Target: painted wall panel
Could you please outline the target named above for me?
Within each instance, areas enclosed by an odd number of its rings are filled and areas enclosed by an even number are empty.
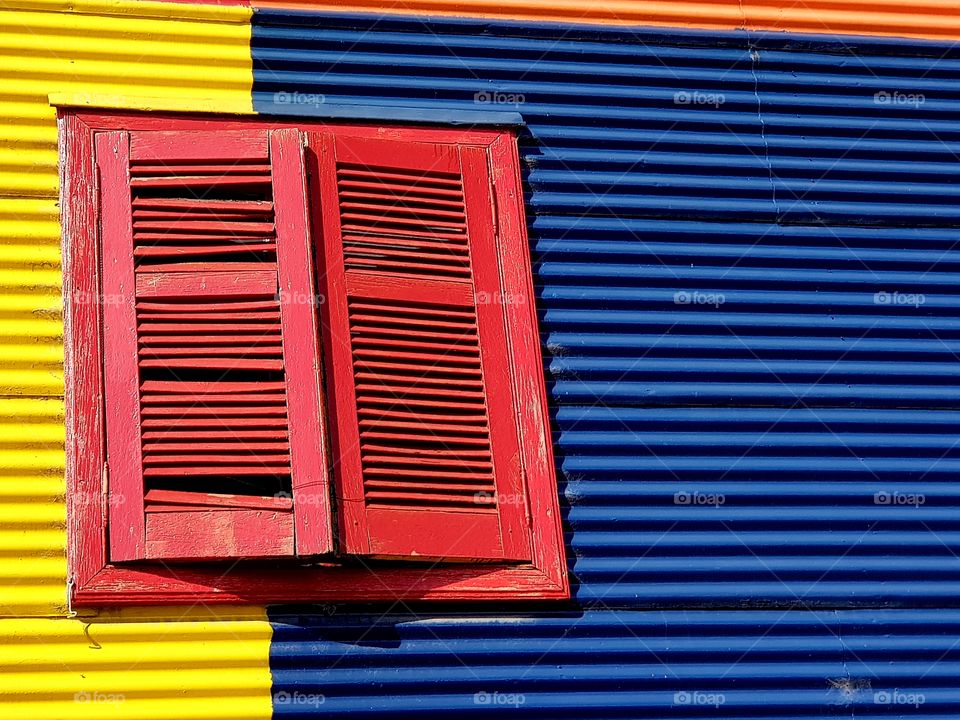
[[[0,717],[12,720],[103,718],[266,718],[271,712],[268,654],[271,630],[262,609],[209,611],[199,606],[158,611],[109,613],[82,619],[68,616],[65,518],[62,315],[56,121],[48,93],[71,93],[124,107],[142,107],[141,97],[153,97],[185,111],[216,105],[225,112],[250,112],[249,11],[155,3],[81,2],[7,2],[0,11],[0,618]]]
[[[0,615],[10,617],[25,616],[64,607],[66,570],[64,518],[63,402],[57,397],[21,397],[0,401]],[[22,372],[31,372],[31,368],[19,367],[21,360],[17,357],[3,363],[7,375],[19,379]],[[52,370],[60,360],[51,360],[48,364]]]
[[[141,97],[163,98],[185,111],[215,102],[223,112],[250,112],[249,9],[150,3],[92,2],[68,3],[42,2],[8,2],[0,12],[0,361],[0,458],[0,610],[0,615],[48,615],[65,613],[66,592],[63,430],[62,317],[56,114],[47,97],[50,93],[73,94],[126,107],[139,107]]]
[[[272,632],[261,610],[219,610],[213,613],[200,608],[176,608],[162,611],[107,613],[92,619],[2,619],[0,623],[0,710],[8,720],[75,720],[109,718],[137,720],[171,718],[251,720],[271,717],[270,674],[265,662]]]
[[[276,615],[272,653],[276,717],[439,717],[640,718],[805,718],[951,717],[960,712],[960,691],[956,688],[958,611],[835,611],[618,611],[606,609],[565,614],[527,615],[503,612],[480,615],[442,615],[418,618],[407,615],[323,617]]]
[[[939,605],[960,595],[960,502],[956,376],[958,279],[955,142],[960,138],[956,50],[940,45],[899,41],[690,34],[512,25],[473,21],[419,21],[261,11],[253,18],[254,102],[260,112],[323,114],[339,104],[401,107],[429,122],[434,113],[485,108],[521,111],[527,124],[522,141],[529,219],[555,414],[556,436],[579,601],[619,607],[785,605]]]
[[[339,104],[392,108],[423,121],[478,107],[521,111],[527,124],[522,143],[530,227],[551,389],[578,611],[524,616],[499,608],[482,615],[454,616],[431,611],[382,619],[344,613],[330,618],[273,612],[274,711],[280,716],[407,716],[652,717],[944,717],[958,712],[953,663],[957,631],[955,611],[918,609],[954,604],[960,585],[954,362],[956,322],[952,143],[958,130],[950,71],[957,58],[944,46],[876,41],[563,29],[460,21],[381,20],[259,12],[254,26],[255,105],[262,112],[335,115]],[[900,609],[813,611],[816,606]]]

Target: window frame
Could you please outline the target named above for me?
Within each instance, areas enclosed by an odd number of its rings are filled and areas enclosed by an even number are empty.
[[[501,129],[485,130],[368,125],[334,122],[84,110],[61,108],[58,114],[60,149],[64,287],[68,550],[71,602],[76,606],[114,606],[189,603],[251,603],[516,600],[569,598],[569,588],[546,398],[515,132]],[[293,559],[270,562],[232,560],[225,563],[182,564],[153,561],[142,564],[111,564],[108,559],[107,517],[108,513],[102,363],[102,316],[97,299],[100,295],[100,261],[94,145],[96,133],[117,130],[169,130],[174,123],[177,130],[295,129],[307,133],[348,127],[374,136],[481,146],[489,154],[497,219],[501,285],[505,297],[524,296],[529,302],[503,304],[509,330],[513,407],[526,410],[517,414],[530,515],[532,562],[521,564],[415,564],[374,562],[334,565]],[[318,231],[314,221],[314,257],[320,257]]]

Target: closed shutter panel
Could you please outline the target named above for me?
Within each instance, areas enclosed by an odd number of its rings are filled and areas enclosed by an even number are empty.
[[[319,360],[307,225],[301,139],[296,131],[250,132],[108,132],[97,136],[103,254],[105,379],[110,506],[109,521],[111,559],[271,557],[326,552],[332,547],[319,384]]]
[[[530,559],[529,540],[516,419],[511,397],[503,307],[498,302],[500,283],[488,162],[484,148],[326,134],[316,136],[319,154],[329,332],[325,333],[331,390],[338,426],[334,447],[346,552],[404,559]]]

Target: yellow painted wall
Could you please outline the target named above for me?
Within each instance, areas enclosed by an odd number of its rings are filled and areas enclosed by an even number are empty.
[[[229,615],[223,609],[214,613],[196,608],[143,613],[126,611],[89,620],[47,619],[0,619],[0,716],[6,720],[80,720],[114,718],[134,720],[178,719],[187,720],[252,720],[271,717],[270,679],[267,661],[271,630],[261,611],[253,609]]]
[[[8,0],[0,5],[0,616],[64,614],[66,597],[62,347],[62,301],[60,295],[60,234],[57,203],[58,190],[56,113],[47,100],[50,94],[73,94],[81,98],[99,96],[118,106],[136,106],[140,97],[166,98],[169,105],[183,110],[208,109],[212,104],[226,112],[252,112],[249,9],[169,3],[101,1]]]
[[[270,716],[269,627],[263,608],[210,610],[201,607],[107,613],[84,619],[68,617],[65,518],[62,316],[56,117],[47,95],[71,94],[125,107],[136,106],[140,97],[160,98],[163,105],[184,111],[217,108],[225,112],[252,113],[249,9],[128,1],[5,0],[0,6],[0,717],[4,720],[78,720],[84,718],[264,718]]]

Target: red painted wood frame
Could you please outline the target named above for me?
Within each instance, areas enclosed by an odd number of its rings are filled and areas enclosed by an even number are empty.
[[[179,603],[249,603],[443,600],[447,601],[557,599],[569,598],[569,591],[533,289],[515,136],[507,131],[364,127],[294,121],[263,122],[256,120],[92,112],[64,110],[59,114],[64,261],[69,564],[73,603],[78,606],[153,605]],[[353,136],[439,143],[482,149],[487,158],[496,210],[501,296],[526,299],[501,305],[509,335],[507,346],[512,406],[496,410],[517,418],[520,455],[532,527],[529,563],[402,564],[375,561],[341,566],[305,565],[297,561],[178,564],[166,563],[110,564],[107,551],[108,500],[106,496],[102,320],[101,307],[92,299],[100,296],[101,280],[94,148],[97,133],[119,130],[217,131],[290,128],[309,134],[348,130]]]

